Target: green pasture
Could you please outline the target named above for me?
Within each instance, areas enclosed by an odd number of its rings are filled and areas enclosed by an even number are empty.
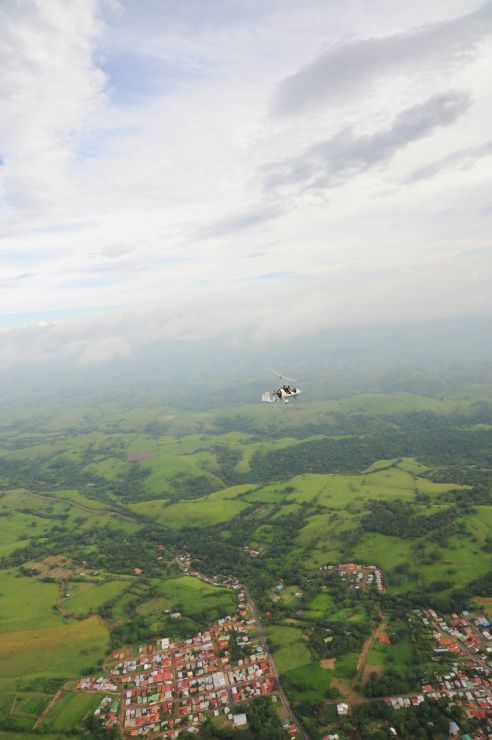
[[[409,473],[413,475],[420,476],[425,475],[431,471],[430,467],[422,463],[411,457],[402,457],[393,459],[377,461],[364,472],[368,473],[383,469],[392,467]]]
[[[92,463],[86,466],[83,470],[111,481],[115,481],[124,476],[128,471],[131,464],[116,457],[108,457],[98,462]]]
[[[414,662],[414,654],[411,643],[407,638],[394,643],[387,644],[375,642],[368,654],[366,665],[379,667],[380,665],[385,669],[392,669],[396,671],[400,674],[404,674],[413,668]]]
[[[62,600],[61,606],[68,611],[80,616],[86,616],[89,612],[98,610],[102,605],[118,596],[129,586],[128,581],[108,581],[100,584],[92,583],[77,582],[73,581],[67,585],[67,590],[69,597]]]
[[[163,617],[165,611],[173,608],[175,602],[171,599],[160,596],[151,598],[137,607],[137,612],[144,616],[151,616],[157,619]]]
[[[32,536],[44,534],[54,526],[55,522],[37,516],[33,514],[25,513],[9,509],[0,498],[0,556],[6,556],[15,550],[26,546],[29,542]]]
[[[282,674],[282,679],[285,685],[288,689],[289,695],[296,700],[322,700],[326,695],[326,691],[330,688],[332,675],[332,671],[324,668],[318,663],[313,662],[287,671]]]
[[[300,531],[296,540],[293,552],[298,558],[302,558],[308,567],[317,568],[322,565],[339,562],[342,556],[345,533],[354,528],[357,523],[356,516],[346,511],[341,509],[329,514],[322,514],[309,517],[306,524]]]
[[[360,474],[349,475],[327,474],[320,475],[314,474],[307,474],[295,477],[286,482],[286,486],[293,487],[295,491],[289,494],[286,500],[290,502],[314,502],[330,508],[341,508],[351,504],[360,509],[367,500],[374,499],[392,500],[397,498],[413,500],[416,493],[424,493],[437,496],[442,493],[459,488],[466,490],[467,486],[460,486],[454,483],[437,483],[400,468],[388,468],[376,469]]]
[[[492,400],[492,384],[482,383],[477,383],[472,385],[468,384],[462,385],[449,391],[446,396],[451,400],[471,402],[472,403],[478,401],[487,399]]]
[[[132,580],[128,588],[120,593],[116,598],[115,602],[112,606],[112,613],[115,620],[125,620],[128,616],[128,605],[136,601],[139,602],[143,601],[147,597],[149,590],[148,584],[139,580]]]
[[[251,469],[251,459],[255,453],[263,454],[264,453],[295,446],[301,443],[323,439],[324,435],[314,435],[301,439],[290,437],[283,437],[279,439],[269,439],[268,442],[255,442],[251,441],[253,438],[249,436],[240,438],[240,442],[242,453],[241,459],[235,467],[234,470],[239,473],[248,473]]]
[[[74,621],[54,626],[18,630],[14,632],[3,632],[0,644],[0,677],[9,678],[31,676],[76,677],[88,668],[94,666],[97,660],[103,657],[110,644],[108,631],[98,617],[91,617],[82,621]]]
[[[369,563],[380,566],[385,571],[393,570],[396,565],[411,562],[415,540],[389,536],[378,533],[367,532],[363,534],[359,541],[355,546],[353,550],[353,554],[354,562]]]
[[[463,404],[459,401],[436,399],[401,391],[390,393],[366,393],[356,394],[338,401],[331,401],[323,402],[319,405],[325,410],[329,409],[331,413],[351,413],[372,415],[376,414],[381,416],[421,411],[429,411],[439,414],[449,414],[463,409]]]
[[[287,604],[294,602],[298,604],[300,603],[299,598],[294,595],[300,591],[299,586],[294,585],[284,588],[281,592],[273,591],[273,595],[275,599]]]
[[[99,705],[103,697],[101,695],[85,693],[63,692],[61,696],[50,709],[48,713],[40,725],[43,730],[62,731],[71,730],[79,725],[88,714],[93,712]]]
[[[426,584],[441,580],[450,582],[452,588],[462,588],[472,581],[487,574],[490,570],[491,564],[490,554],[484,553],[479,544],[474,542],[468,535],[453,535],[449,537],[447,547],[435,547],[431,550],[439,552],[440,558],[428,565],[424,564],[414,566],[421,572],[422,582]],[[482,509],[487,507],[478,507]]]
[[[23,489],[13,489],[5,492],[0,499],[0,512],[5,512],[12,515],[15,528],[17,514],[23,514],[31,518],[23,521],[27,526],[27,522],[36,521],[37,527],[27,527],[31,536],[38,533],[48,532],[53,526],[62,524],[69,529],[82,529],[109,526],[113,528],[121,528],[127,531],[134,531],[138,528],[137,524],[112,515],[108,512],[102,510],[95,512],[86,511],[66,501],[57,501],[47,497],[52,494],[38,495]],[[4,519],[8,522],[11,517],[0,517],[0,533],[4,528],[5,524]],[[93,507],[92,500],[86,499],[88,508],[99,508],[96,501]],[[21,540],[18,546],[23,544]]]
[[[4,687],[1,687],[0,696],[0,717],[5,718],[9,713],[15,697],[15,693],[8,693]]]
[[[174,452],[171,453],[164,449],[159,449],[153,459],[144,461],[140,464],[150,472],[145,481],[145,490],[149,495],[162,494],[175,490],[175,479],[184,478],[196,478],[204,476],[216,490],[223,486],[221,479],[210,472],[210,467],[216,467],[216,458],[214,454],[209,452],[203,453],[185,454],[181,455]]]
[[[273,533],[274,531],[272,526],[267,524],[262,524],[254,530],[253,537],[253,541],[257,544],[263,545],[267,545],[271,543],[273,539]]]
[[[229,521],[240,514],[240,513],[248,504],[242,501],[223,497],[223,490],[220,497],[214,499],[209,496],[196,499],[183,501],[168,505],[161,501],[147,501],[130,505],[131,509],[146,516],[152,517],[162,524],[177,529],[212,526],[220,523]]]
[[[35,719],[44,711],[52,697],[50,694],[39,692],[20,692],[15,694],[14,698],[10,707],[10,713],[13,715],[23,716]]]
[[[303,633],[301,629],[291,626],[283,626],[273,625],[265,628],[265,632],[271,648],[274,661],[278,669],[281,674],[307,665],[312,662],[312,656],[303,637]]]
[[[108,508],[107,504],[97,499],[91,498],[83,494],[77,490],[72,489],[70,490],[63,490],[49,491],[47,495],[66,500],[71,501],[74,503],[91,509],[104,510]]]
[[[273,520],[281,519],[282,517],[287,516],[291,514],[297,514],[301,508],[300,504],[294,504],[283,504],[280,510],[273,516]]]
[[[235,608],[235,601],[234,592],[229,589],[212,585],[191,576],[182,576],[177,578],[153,582],[158,596],[166,599],[170,609],[181,612],[186,616],[194,618],[203,616],[209,623],[221,616],[234,613]]]
[[[248,496],[242,496],[256,486],[252,484],[240,484],[210,494],[205,498],[209,501],[220,501],[237,499],[239,497],[249,501]]]
[[[350,681],[354,678],[358,660],[358,654],[354,652],[349,652],[337,658],[333,674],[333,678],[337,678],[343,680]]]
[[[59,586],[53,583],[44,583],[23,575],[16,569],[0,571],[0,632],[9,632],[37,627],[43,628],[61,624],[62,618],[53,608],[57,598]]]
[[[416,539],[407,539],[392,537],[377,533],[365,533],[354,547],[353,554],[356,561],[373,563],[379,565],[387,575],[397,566],[403,564],[408,565],[411,571],[417,574],[417,580],[407,581],[405,574],[398,574],[397,585],[390,581],[387,585],[389,592],[397,593],[416,587],[420,584],[429,584],[439,581],[450,582],[450,588],[459,588],[484,575],[490,570],[490,556],[483,552],[481,545],[492,523],[492,509],[488,507],[477,507],[477,513],[466,518],[467,524],[473,535],[449,535],[445,546],[424,537]],[[421,551],[415,548],[416,543],[422,543],[426,546]]]
[[[276,503],[274,504],[281,503],[286,497],[285,486],[281,483],[277,483],[259,488],[244,496],[245,500],[252,503],[264,503],[269,504]]]
[[[322,592],[313,597],[308,604],[305,613],[309,618],[316,618],[324,616],[328,612],[336,609],[335,601],[332,595],[328,593]]]

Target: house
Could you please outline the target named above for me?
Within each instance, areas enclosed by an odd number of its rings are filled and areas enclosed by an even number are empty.
[[[449,727],[449,737],[454,738],[458,737],[460,730],[459,726],[453,721],[451,721]]]
[[[238,714],[233,717],[234,727],[238,727],[247,725],[247,717],[245,713],[241,713],[243,714]]]
[[[340,703],[338,704],[337,705],[337,712],[339,716],[347,716],[348,714],[349,709],[349,705],[345,703]]]

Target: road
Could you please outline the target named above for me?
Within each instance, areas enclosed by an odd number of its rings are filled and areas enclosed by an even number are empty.
[[[309,740],[309,736],[301,725],[293,711],[289,701],[284,691],[280,681],[278,671],[268,646],[268,642],[264,631],[260,616],[255,603],[247,586],[237,582],[236,585],[244,591],[249,602],[250,607],[255,619],[260,639],[263,649],[269,660],[272,669],[272,673],[277,685],[277,691],[289,715],[291,721],[296,727],[303,740]],[[219,583],[216,583],[206,575],[194,570],[192,575],[210,584],[223,585]],[[180,561],[178,555],[176,562],[181,570],[188,573],[188,565]],[[225,587],[231,588],[231,586],[226,585]]]
[[[382,621],[374,627],[365,643],[359,656],[356,670],[352,685],[352,692],[356,689],[359,679],[362,679],[368,654],[377,636],[378,636],[384,632],[386,626],[384,620],[384,616],[380,610],[380,614]]]
[[[49,500],[58,503],[63,503],[91,514],[106,514],[128,520],[128,521],[132,521],[132,519],[114,510],[103,508],[92,508],[69,499],[66,499],[48,494],[40,493],[29,489],[30,494]]]
[[[33,726],[33,730],[36,729],[43,720],[49,711],[56,702],[60,698],[62,691],[58,690],[49,703],[43,711],[38,717],[35,722]]]
[[[278,689],[278,693],[281,698],[293,724],[296,726],[299,733],[304,740],[309,740],[309,736],[301,725],[293,711],[289,701],[284,691],[280,681],[278,671],[272,656],[269,650],[268,643],[260,617],[258,613],[256,605],[247,586],[242,586],[247,597],[253,614],[255,618],[256,623],[261,642],[265,653],[268,657],[272,668],[273,675],[276,681]]]
[[[457,639],[455,641],[459,646],[460,650],[470,658],[472,662],[478,664],[480,667],[488,669],[489,665],[488,660],[484,657],[482,657],[475,652],[474,648],[468,647],[462,642]],[[430,617],[434,628],[441,636],[449,638],[449,633],[442,629],[439,625],[438,621],[432,617]],[[483,638],[483,645],[487,646],[486,642]]]

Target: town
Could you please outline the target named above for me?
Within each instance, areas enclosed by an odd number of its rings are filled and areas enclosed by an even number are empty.
[[[207,717],[213,717],[233,727],[247,726],[247,714],[235,711],[234,707],[257,697],[274,694],[274,701],[282,703],[281,695],[276,693],[277,681],[274,667],[260,639],[258,625],[251,602],[242,588],[237,587],[237,611],[234,615],[219,619],[207,629],[186,640],[174,642],[168,638],[162,638],[147,645],[141,645],[136,655],[125,658],[125,654],[117,651],[113,654],[113,664],[110,669],[111,679],[87,677],[80,680],[76,688],[83,691],[118,692],[119,700],[114,696],[105,696],[95,713],[106,729],[119,725],[122,737],[144,736],[174,739],[183,731],[193,734]],[[298,731],[294,723],[284,717],[286,736],[296,737]]]
[[[95,713],[105,728],[119,727],[122,737],[177,738],[181,733],[196,734],[203,722],[210,718],[220,726],[240,729],[249,723],[244,707],[256,697],[269,696],[278,707],[286,737],[306,737],[303,728],[298,724],[279,681],[276,668],[267,646],[261,623],[248,590],[232,577],[208,576],[192,569],[192,555],[183,552],[175,561],[183,573],[235,590],[237,598],[237,608],[234,614],[217,620],[208,628],[185,640],[175,641],[169,638],[161,638],[138,648],[135,654],[115,650],[107,677],[84,677],[77,685],[77,690],[106,693]],[[414,609],[408,620],[421,623],[434,641],[433,658],[437,668],[431,677],[423,677],[420,691],[403,695],[385,696],[384,700],[396,710],[414,707],[427,700],[446,699],[462,707],[469,718],[486,719],[492,716],[492,672],[489,665],[492,652],[490,624],[485,616],[471,616],[467,611],[446,617],[431,609]],[[319,570],[335,572],[352,589],[375,588],[379,593],[384,593],[383,574],[377,566],[345,563],[332,566],[324,566]],[[336,701],[338,717],[349,717],[353,698]]]

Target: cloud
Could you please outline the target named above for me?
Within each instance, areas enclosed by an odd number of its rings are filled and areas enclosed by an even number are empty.
[[[129,357],[132,353],[132,348],[128,341],[121,337],[111,337],[93,341],[87,343],[80,356],[79,363],[81,365],[99,364],[114,359],[124,359]]]
[[[103,28],[98,12],[99,4],[97,0],[66,4],[61,0],[24,0],[18,3],[2,3],[0,7],[0,98],[2,102],[2,115],[0,119],[0,136],[4,165],[0,176],[5,196],[12,207],[28,207],[36,204],[55,205],[61,183],[68,189],[69,177],[68,171],[77,133],[89,126],[89,117],[97,112],[103,98],[104,76],[93,60],[94,45]]]
[[[16,275],[11,277],[5,278],[0,278],[0,285],[7,285],[28,279],[32,277],[35,277],[36,273],[27,272],[29,273],[24,273]]]
[[[3,327],[47,319],[49,325],[2,336],[0,365],[22,355],[27,363],[66,355],[89,364],[105,353],[122,358],[142,342],[224,335],[271,337],[287,315],[294,334],[308,332],[324,323],[384,319],[388,309],[395,320],[423,310],[452,314],[464,299],[490,304],[484,259],[479,257],[481,283],[474,283],[475,263],[463,257],[454,274],[438,261],[440,294],[418,268],[423,261],[440,255],[444,246],[452,255],[490,243],[490,175],[483,166],[462,170],[490,137],[490,44],[483,42],[489,27],[489,4],[455,21],[445,21],[482,1],[450,0],[438,3],[373,0],[369,9],[357,2],[314,0],[254,0],[250,2],[150,0],[144,13],[140,0],[18,0],[0,4],[0,48],[2,111],[0,118],[0,179],[2,231],[0,238],[0,322]],[[320,66],[320,90],[307,79],[306,100],[298,110],[341,100],[346,91],[357,96],[356,105],[298,119],[267,113],[279,81],[314,56],[327,40],[334,44],[325,59],[348,62],[332,69]],[[385,183],[399,183],[413,169],[439,166],[450,172],[449,177],[381,190]],[[382,307],[376,294],[385,276],[384,291],[395,275],[395,288]],[[399,300],[400,270],[408,272],[407,304]],[[471,90],[474,103],[470,110],[466,92],[442,93],[450,88]],[[367,295],[359,272],[374,286],[374,295]],[[476,55],[475,65],[459,66]]]
[[[219,220],[209,226],[197,232],[195,237],[199,239],[205,239],[224,236],[250,229],[273,220],[279,217],[284,209],[277,205],[268,206],[258,205],[258,206]]]
[[[405,183],[411,183],[427,179],[433,177],[441,172],[451,170],[457,168],[467,168],[472,166],[478,160],[492,154],[492,140],[480,145],[458,150],[447,155],[425,166],[412,171],[403,181]]]
[[[219,290],[214,284],[167,297],[158,304],[56,321],[37,321],[18,328],[0,332],[0,374],[24,365],[33,368],[39,365],[68,362],[85,366],[116,360],[123,362],[153,345],[163,350],[168,342],[190,342],[214,339],[230,342],[270,344],[282,340],[286,329],[290,338],[305,337],[334,326],[403,322],[437,318],[457,314],[490,313],[492,306],[490,291],[490,261],[483,260],[479,270],[470,268],[468,254],[427,255],[425,251],[401,267],[397,259],[381,268],[378,264],[360,259],[357,268],[352,265],[333,273],[314,275],[308,280],[277,279],[271,275],[262,280]]]
[[[284,79],[278,88],[273,100],[272,113],[277,116],[289,116],[354,98],[367,91],[377,77],[404,71],[428,73],[429,69],[440,65],[459,66],[474,59],[478,43],[492,32],[492,1],[488,0],[478,10],[454,19],[426,26],[417,29],[378,38],[360,39],[328,49],[306,66]]]
[[[328,139],[311,146],[300,155],[266,165],[261,168],[264,186],[268,190],[286,185],[296,185],[313,188],[332,188],[390,158],[401,148],[412,142],[427,136],[437,127],[450,125],[468,110],[471,104],[471,99],[468,93],[461,91],[449,91],[440,95],[435,95],[423,103],[404,110],[396,116],[390,128],[370,135],[356,136],[351,129],[345,129]]]
[[[127,244],[121,243],[114,243],[116,244],[111,244],[104,247],[100,250],[100,254],[105,257],[113,258],[117,258],[127,254],[133,251],[134,247],[135,246]]]

